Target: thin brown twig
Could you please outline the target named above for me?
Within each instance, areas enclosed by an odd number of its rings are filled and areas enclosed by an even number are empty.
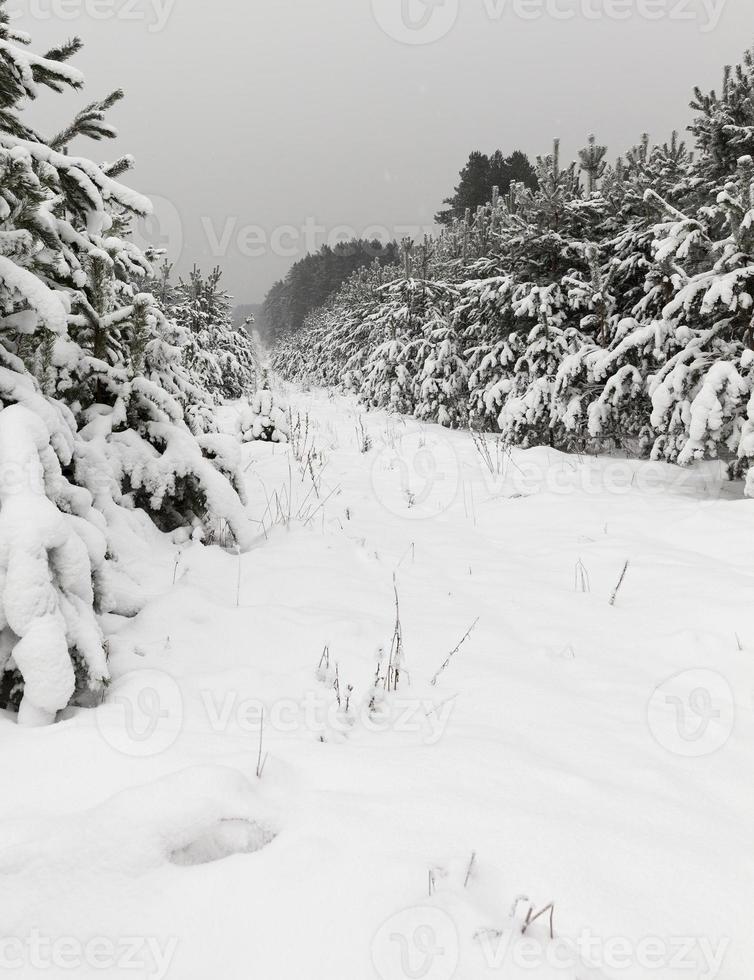
[[[526,920],[522,929],[522,935],[526,933],[527,929],[542,916],[549,912],[549,928],[551,941],[554,937],[554,913],[555,907],[554,902],[552,902],[534,915],[534,906],[530,906],[529,912],[527,914]]]
[[[431,685],[435,686],[440,676],[447,668],[455,655],[470,636],[480,620],[479,616],[471,626],[466,633],[453,650],[452,650],[431,681]]]
[[[621,575],[615,590],[612,595],[610,602],[610,606],[615,606],[618,594],[619,591],[624,581],[627,572],[629,567],[629,561],[626,561]]]

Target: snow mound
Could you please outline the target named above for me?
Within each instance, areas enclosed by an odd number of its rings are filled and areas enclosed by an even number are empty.
[[[239,419],[240,438],[242,442],[261,441],[286,444],[290,438],[290,427],[287,409],[277,394],[272,391],[269,378],[265,372],[261,387],[255,393],[250,403],[242,408]]]
[[[37,876],[47,882],[61,874],[78,880],[82,873],[92,877],[102,874],[144,875],[167,864],[201,864],[240,852],[247,853],[260,848],[274,838],[269,815],[260,812],[263,808],[257,792],[247,778],[237,770],[221,767],[198,767],[181,771],[148,784],[125,790],[89,811],[59,819],[47,826],[36,825],[32,838],[0,852],[0,876]]]
[[[189,844],[171,853],[170,860],[173,864],[184,866],[200,865],[222,860],[237,854],[248,854],[260,850],[271,842],[276,835],[266,826],[250,820],[231,819],[220,821]]]

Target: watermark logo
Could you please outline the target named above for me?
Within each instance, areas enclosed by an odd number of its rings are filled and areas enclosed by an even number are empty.
[[[375,495],[385,508],[396,516],[413,520],[433,518],[449,508],[457,498],[460,481],[458,458],[450,442],[435,431],[409,431],[386,444],[375,456],[371,473],[372,485]]]
[[[184,708],[181,690],[175,679],[165,672],[150,669],[131,673],[117,681],[109,693],[106,703],[97,709],[96,720],[101,735],[111,747],[127,756],[145,758],[156,756],[172,747],[179,737],[183,722]]]
[[[452,980],[458,967],[460,954],[458,933],[454,922],[448,914],[439,909],[427,906],[407,909],[393,916],[382,925],[375,935],[372,944],[372,962],[381,980]]]
[[[460,6],[459,0],[372,0],[373,15],[378,25],[386,35],[401,43],[411,45],[424,45],[436,42],[448,35],[455,25],[458,18]]]
[[[735,723],[735,704],[733,692],[727,680],[714,670],[694,669],[676,674],[657,687],[653,693],[648,705],[648,722],[651,733],[660,745],[674,754],[689,758],[697,758],[710,755],[723,748],[731,737]]]

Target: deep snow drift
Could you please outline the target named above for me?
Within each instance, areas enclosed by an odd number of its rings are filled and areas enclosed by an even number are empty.
[[[293,391],[291,446],[255,443],[243,446],[251,514],[259,523],[258,545],[245,556],[194,542],[179,550],[162,534],[125,543],[134,593],[150,599],[136,619],[106,618],[113,682],[100,708],[72,710],[52,729],[22,730],[10,714],[0,715],[0,921],[0,956],[9,976],[146,977],[182,980],[371,980],[512,978],[747,979],[754,959],[751,920],[754,895],[754,626],[752,619],[754,504],[711,463],[686,472],[663,464],[571,457],[543,449],[505,455],[493,443],[379,413],[364,415],[352,399]],[[223,424],[237,425],[237,410],[229,407]],[[397,592],[401,650],[395,650]],[[385,691],[388,672],[399,690]]]

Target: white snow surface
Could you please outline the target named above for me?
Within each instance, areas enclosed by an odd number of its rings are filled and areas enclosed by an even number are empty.
[[[178,550],[166,535],[122,535],[117,571],[146,602],[136,618],[104,616],[113,682],[101,707],[69,709],[51,729],[23,729],[11,713],[0,713],[0,955],[15,958],[9,977],[133,977],[178,980],[428,980],[610,980],[748,980],[754,960],[754,619],[754,504],[710,462],[684,471],[661,463],[570,457],[546,448],[491,455],[493,476],[468,435],[377,412],[365,414],[352,398],[291,390],[286,402],[309,420],[310,445],[244,444],[249,514],[260,530],[254,548],[241,556],[194,540]],[[397,694],[372,690],[380,648],[387,657],[395,626],[395,575],[405,661]],[[554,903],[554,943],[544,915],[522,935],[526,914]],[[587,957],[567,955],[584,934],[594,938]],[[226,432],[238,426],[238,408],[222,409]],[[477,618],[477,625],[431,685],[442,664]],[[367,453],[357,425],[361,416],[373,446]],[[627,560],[628,569],[615,601],[609,604]]]

